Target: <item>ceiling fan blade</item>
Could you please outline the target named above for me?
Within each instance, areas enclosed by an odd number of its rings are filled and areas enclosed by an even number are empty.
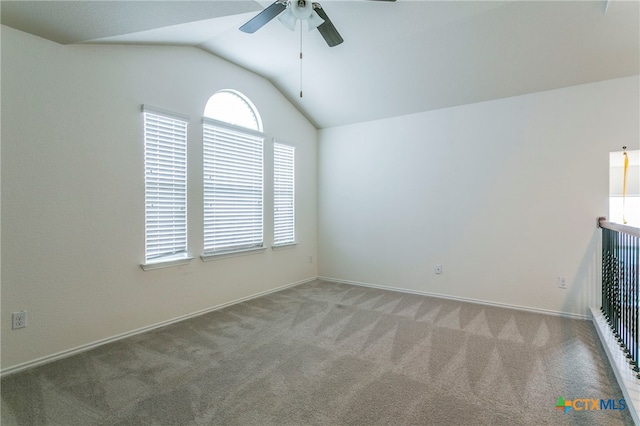
[[[279,1],[277,1],[272,4],[266,8],[253,18],[239,28],[242,31],[246,33],[253,33],[259,29],[270,21],[286,9],[286,4]]]
[[[313,3],[313,8],[316,13],[324,20],[324,23],[317,27],[318,30],[321,34],[329,46],[332,47],[336,46],[340,44],[344,41],[322,7],[319,3]]]

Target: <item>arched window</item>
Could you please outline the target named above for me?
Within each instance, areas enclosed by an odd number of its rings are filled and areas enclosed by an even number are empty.
[[[263,144],[262,123],[256,108],[244,95],[232,90],[222,90],[213,95],[206,104],[203,121],[204,232],[204,259],[211,256],[259,249],[263,249]]]
[[[205,107],[204,116],[213,119],[249,129],[262,132],[262,123],[257,110],[250,100],[238,92],[231,90],[223,90],[216,93],[210,98]]]

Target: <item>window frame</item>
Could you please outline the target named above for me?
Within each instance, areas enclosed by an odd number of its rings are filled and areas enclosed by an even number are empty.
[[[210,97],[205,106],[203,117],[244,129],[253,130],[259,132],[263,132],[262,122],[261,117],[257,109],[250,99],[249,99],[239,91],[230,89],[224,89],[216,92]],[[228,121],[219,116],[207,115],[207,110],[211,111],[217,109],[213,106],[216,102],[213,99],[217,96],[230,96],[243,105],[241,108],[236,102],[236,105],[226,105],[220,110],[224,110],[223,114],[227,114],[229,109],[238,111],[239,108],[250,113],[251,117],[250,121],[254,123],[256,127],[248,127],[238,123],[245,121],[243,119],[237,120],[235,119]],[[248,117],[243,118],[248,119]]]
[[[204,116],[202,120],[203,126],[203,254],[200,258],[204,261],[225,257],[264,251],[264,145],[265,135],[261,132],[210,118]],[[237,205],[233,207],[240,217],[251,218],[250,210],[260,215],[253,216],[252,225],[242,225],[240,220],[235,221],[235,227],[230,221],[225,225],[232,231],[242,229],[239,235],[249,235],[249,238],[238,238],[230,241],[226,238],[229,234],[221,224],[223,215],[212,204],[218,198],[223,205],[232,201],[234,197],[248,199],[259,204],[259,208],[244,208]],[[244,193],[227,191],[234,185],[230,185],[238,174],[242,175],[246,178]],[[238,157],[234,157],[234,152],[242,157],[241,162],[247,168],[238,173]],[[244,144],[241,148],[232,149],[228,143],[235,141]],[[259,182],[258,197],[249,193],[256,190]],[[216,133],[223,135],[222,140],[216,140]],[[223,189],[226,180],[229,184],[227,190]],[[212,181],[219,181],[219,187]],[[260,238],[253,238],[258,234]]]
[[[295,159],[296,147],[292,145],[274,141],[273,146],[273,242],[272,249],[289,246],[297,244],[296,237],[296,226],[295,167]],[[286,235],[288,238],[278,239],[279,235]]]
[[[189,255],[188,238],[188,130],[190,117],[156,108],[142,105],[143,125],[143,138],[145,209],[145,236],[144,263],[140,266],[145,270],[150,270],[187,263],[194,258]],[[158,207],[158,200],[165,198],[163,207]],[[163,220],[172,224],[161,224]],[[175,214],[176,209],[183,213]],[[172,233],[168,228],[174,228]],[[159,247],[151,249],[154,245]]]

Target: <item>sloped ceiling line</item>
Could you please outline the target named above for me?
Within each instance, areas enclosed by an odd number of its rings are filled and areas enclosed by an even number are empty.
[[[196,46],[267,78],[319,129],[465,104],[640,74],[640,48],[639,1],[593,1],[422,1],[400,0],[394,2],[321,0],[322,5],[346,42],[330,49],[316,30],[305,35],[304,98],[299,99],[299,36],[273,20],[253,34],[244,34],[237,29],[272,1],[4,1],[0,3],[2,24],[60,43],[122,43]]]

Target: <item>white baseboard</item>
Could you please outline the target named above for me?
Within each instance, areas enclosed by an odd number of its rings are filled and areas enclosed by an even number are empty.
[[[485,300],[462,297],[422,291],[381,285],[342,279],[320,276],[316,279],[327,281],[354,285],[393,291],[439,298],[466,302],[486,305],[544,314],[567,317],[576,319],[589,320],[589,315],[584,315],[543,309],[503,303],[489,301]]]
[[[327,281],[400,292],[480,304],[547,314],[556,315],[580,319],[589,319],[588,316],[520,306],[476,299],[453,296],[435,293],[387,286],[321,276],[316,276],[248,296],[192,313],[130,331],[46,356],[0,370],[0,377],[4,377],[27,369],[48,363],[84,352],[103,345],[165,326],[224,308],[235,304],[240,303],[288,288],[297,286],[317,279]]]
[[[594,308],[590,308],[593,322],[599,337],[604,348],[615,375],[635,424],[640,426],[640,418],[639,414],[640,406],[640,379],[637,379],[629,365],[625,355],[624,355],[611,331],[603,313],[598,309]]]
[[[84,352],[103,345],[165,326],[212,312],[236,304],[240,303],[292,287],[316,280],[317,276],[281,286],[238,299],[168,320],[147,326],[100,340],[39,358],[4,369],[0,370],[0,377],[4,377],[27,369],[45,364]]]

